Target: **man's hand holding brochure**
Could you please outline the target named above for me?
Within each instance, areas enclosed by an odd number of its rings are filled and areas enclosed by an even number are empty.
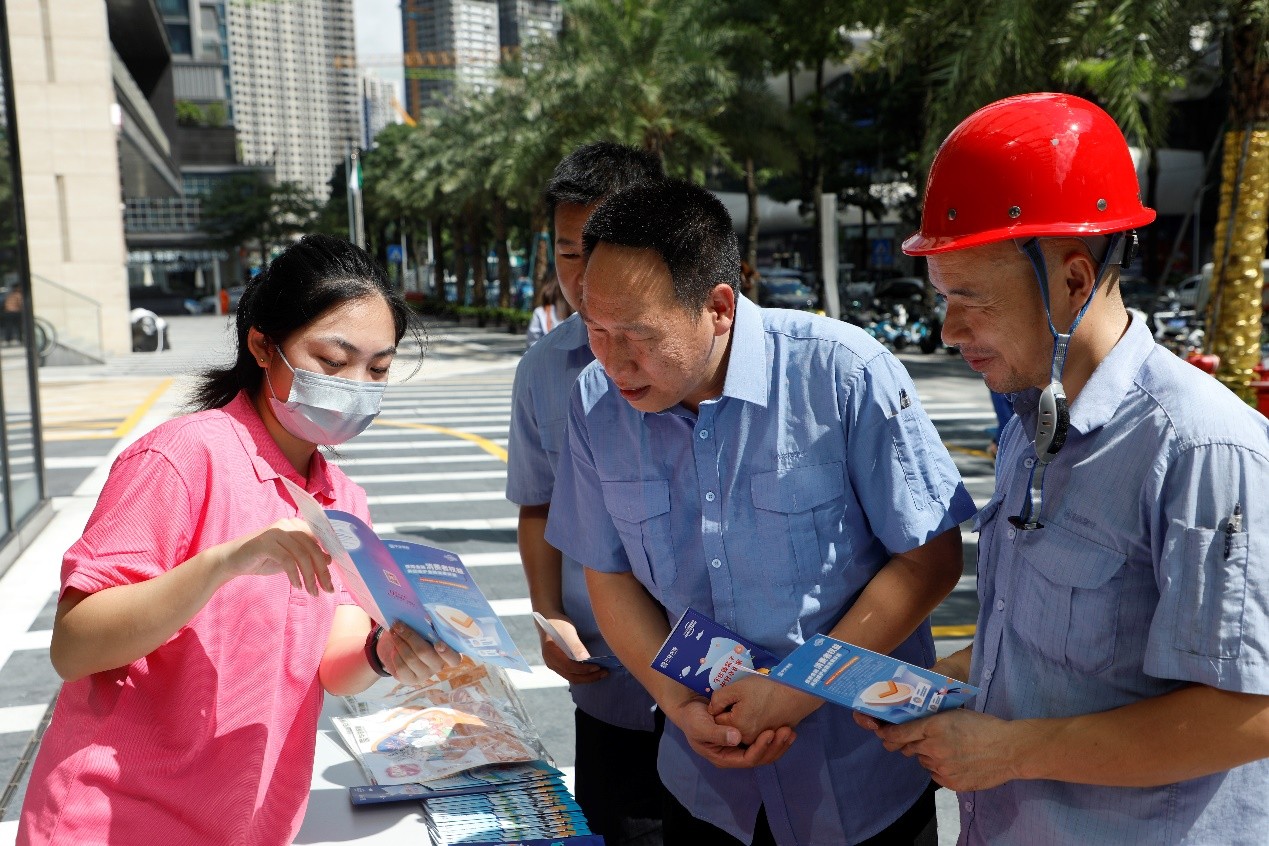
[[[825,635],[814,635],[783,660],[690,608],[680,618],[654,660],[652,667],[708,698],[724,686],[752,674],[766,675],[769,679],[889,723],[902,723],[964,704],[978,692],[975,687],[885,655],[875,653]]]
[[[302,488],[283,478],[305,522],[331,557],[345,588],[375,621],[386,627],[400,620],[435,644],[437,640],[478,661],[527,672],[531,669],[457,554],[420,544],[394,540],[382,541],[369,526],[353,515],[338,510],[326,510]]]

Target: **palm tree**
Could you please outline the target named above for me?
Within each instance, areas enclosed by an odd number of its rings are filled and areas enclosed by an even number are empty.
[[[574,124],[590,128],[590,137],[605,136],[648,150],[684,169],[688,163],[711,157],[724,146],[712,122],[723,110],[736,85],[735,73],[726,64],[723,50],[732,34],[726,25],[704,25],[716,16],[707,0],[575,0],[567,6],[560,58],[572,72],[560,81],[574,103]]]

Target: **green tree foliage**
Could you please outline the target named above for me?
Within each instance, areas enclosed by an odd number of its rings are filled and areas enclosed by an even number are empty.
[[[283,245],[287,239],[312,230],[315,226],[319,210],[318,204],[300,185],[287,182],[273,184],[258,174],[242,174],[218,184],[201,203],[201,224],[203,229],[224,247],[256,246],[263,262],[268,260],[275,248]]]

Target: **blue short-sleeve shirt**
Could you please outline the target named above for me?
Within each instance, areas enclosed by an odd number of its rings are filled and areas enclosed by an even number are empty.
[[[800,312],[760,309],[742,298],[737,305],[723,394],[692,413],[680,405],[660,413],[641,413],[623,400],[597,361],[582,373],[573,391],[568,450],[561,457],[546,538],[589,568],[614,572],[630,571],[664,607],[671,622],[690,605],[782,657],[811,635],[831,629],[890,556],[919,546],[973,514],[972,502],[903,368],[891,354],[856,327]],[[745,840],[751,836],[758,808],[764,805],[773,831],[781,843],[848,843],[867,838],[893,822],[917,799],[929,778],[915,761],[886,753],[873,735],[858,728],[847,711],[826,706],[798,726],[798,740],[777,763],[753,770],[719,770],[690,751],[679,729],[667,723],[659,760],[662,780],[693,814]],[[897,649],[896,656],[928,666],[934,655],[928,623]]]
[[[982,688],[972,707],[1008,719],[1063,717],[1109,710],[1197,683],[1234,691],[1269,695],[1269,448],[1269,424],[1212,378],[1155,344],[1151,332],[1136,320],[1092,376],[1072,407],[1068,439],[1044,476],[1043,529],[1021,531],[1006,519],[1021,512],[1035,455],[1029,433],[1035,432],[1037,390],[1015,395],[1016,417],[1004,431],[997,462],[997,492],[978,516],[980,618],[974,644],[971,680]],[[1263,844],[1269,827],[1269,762],[1260,761],[1207,777],[1155,788],[1102,787],[1043,781],[1019,781],[961,796],[962,844],[1128,843]],[[1241,511],[1241,529],[1227,533],[1236,503]]]
[[[569,394],[577,376],[593,359],[584,325],[575,314],[545,335],[525,352],[518,366],[513,386],[511,423],[509,435],[506,497],[517,505],[541,505],[551,502],[559,452],[566,447]],[[615,668],[603,681],[569,686],[575,705],[592,717],[622,728],[651,731],[654,727],[653,701],[638,681],[625,668]],[[582,565],[565,554],[562,564],[562,595],[564,611],[575,624],[580,638],[592,655],[612,654],[600,633],[590,605]]]

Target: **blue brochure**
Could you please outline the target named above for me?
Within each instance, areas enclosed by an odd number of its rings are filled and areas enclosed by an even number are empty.
[[[441,641],[460,653],[484,663],[530,672],[529,666],[457,554],[417,543],[380,539],[369,526],[352,514],[336,510],[324,510],[307,492],[283,478],[302,516],[339,571],[343,585],[372,618],[386,627],[399,619],[432,642]]]
[[[782,660],[689,607],[681,617],[653,661],[653,668],[705,696],[749,673],[765,674],[772,680],[890,723],[901,723],[964,704],[979,692],[975,687],[886,655],[875,653],[825,635],[815,635]]]
[[[689,607],[679,619],[653,661],[654,668],[706,697],[748,672],[766,673],[778,663],[775,656]]]
[[[977,694],[978,688],[888,656],[876,653],[824,635],[814,635],[771,670],[770,678],[889,723],[903,723],[944,710],[960,707]]]

